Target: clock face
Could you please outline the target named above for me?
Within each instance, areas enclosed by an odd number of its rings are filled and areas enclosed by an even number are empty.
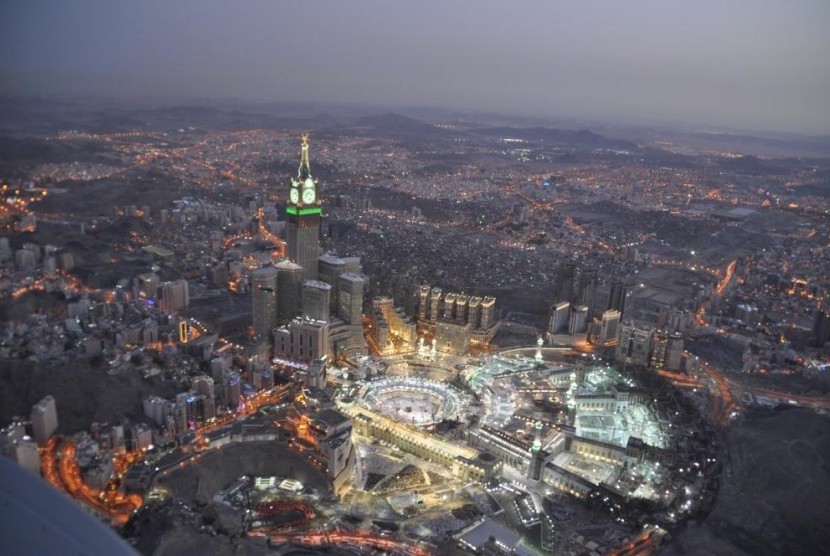
[[[290,191],[289,198],[290,202],[294,204],[298,203],[299,199],[299,191],[295,188],[291,188]]]
[[[315,193],[314,189],[305,189],[302,195],[302,199],[304,204],[312,204],[315,199]]]

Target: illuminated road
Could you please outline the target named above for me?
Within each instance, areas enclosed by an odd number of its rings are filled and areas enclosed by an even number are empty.
[[[41,466],[44,478],[57,489],[66,492],[76,500],[98,515],[108,520],[115,525],[125,525],[134,511],[142,505],[142,497],[136,494],[125,495],[115,488],[117,483],[129,467],[141,459],[139,454],[123,454],[115,456],[114,461],[115,478],[104,491],[91,488],[84,482],[76,460],[76,446],[67,440],[62,443],[58,437],[52,437],[43,449]],[[290,393],[290,385],[283,385],[267,391],[260,392],[246,399],[243,407],[239,412],[200,428],[197,432],[196,445],[204,445],[204,434],[210,431],[253,414],[262,406],[277,403]]]
[[[59,441],[58,437],[51,437],[47,442],[46,446],[41,449],[41,467],[43,477],[53,486],[57,489],[63,491],[67,491],[66,486],[60,478],[57,459],[57,448]]]
[[[734,275],[734,271],[736,266],[737,260],[733,260],[727,265],[724,278],[719,282],[715,289],[714,293],[718,296],[722,296],[727,288],[731,282]]]
[[[714,389],[709,388],[712,395],[712,403],[707,418],[710,423],[716,425],[729,425],[733,412],[737,411],[739,407],[736,397],[746,394],[765,397],[783,403],[788,403],[815,409],[830,410],[830,394],[821,396],[813,396],[801,395],[765,388],[754,387],[743,384],[736,378],[727,378],[722,371],[704,361],[700,361],[700,369],[712,382]]]
[[[607,554],[615,556],[645,556],[656,553],[665,531],[653,526],[649,526],[640,533],[626,541],[624,545],[611,551]]]
[[[263,209],[260,207],[257,212],[259,234],[271,243],[276,247],[272,255],[273,260],[285,257],[286,247],[285,242],[280,238],[271,232],[265,227],[263,215]]]
[[[73,443],[67,442],[61,447],[58,468],[60,480],[66,491],[74,498],[99,515],[110,520],[115,525],[123,525],[128,521],[133,512],[141,506],[142,498],[136,494],[124,495],[116,491],[109,491],[104,493],[85,484],[75,458],[76,448]]]
[[[204,435],[212,431],[252,415],[258,411],[261,407],[276,404],[282,402],[287,396],[291,394],[291,384],[284,384],[266,391],[261,391],[245,399],[238,412],[226,416],[220,419],[217,419],[196,429],[196,438],[194,442],[197,447],[202,447],[206,446]]]
[[[410,545],[387,537],[383,537],[366,534],[335,531],[329,532],[314,532],[299,534],[269,534],[261,530],[254,530],[250,533],[256,536],[267,536],[273,543],[297,543],[313,547],[342,546],[356,548],[363,550],[370,549],[388,551],[394,554],[401,554],[411,556],[426,556],[432,553],[426,549]]]
[[[665,370],[658,370],[657,374],[671,381],[674,386],[688,388],[698,388],[704,385],[699,381],[682,373],[673,372]]]
[[[747,386],[739,383],[731,379],[727,379],[732,390],[736,393],[741,395],[747,393],[757,396],[763,396],[784,403],[790,403],[794,402],[798,405],[818,409],[830,410],[830,395],[816,396],[811,396],[801,395],[778,391],[770,389]]]
[[[715,391],[709,390],[713,392],[712,401],[708,417],[709,422],[714,425],[728,425],[731,420],[731,414],[738,408],[731,390],[729,381],[724,376],[722,372],[706,362],[700,361],[700,368],[712,381],[715,387]]]
[[[700,369],[711,381],[714,387],[709,389],[712,396],[712,403],[707,418],[710,424],[724,426],[730,423],[732,415],[738,408],[729,383],[722,371],[704,361],[700,361]],[[737,260],[732,260],[727,264],[723,277],[713,290],[713,295],[719,297],[723,295],[734,277]],[[699,326],[707,326],[704,317],[706,304],[702,304],[695,312],[695,324]]]

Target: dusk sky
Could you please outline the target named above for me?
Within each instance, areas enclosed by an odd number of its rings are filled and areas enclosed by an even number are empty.
[[[353,0],[349,1],[105,0],[7,0],[0,7],[0,92],[7,94],[90,93],[108,96],[234,96],[259,100],[310,101],[376,104],[384,106],[433,106],[516,114],[640,123],[685,122],[693,125],[830,134],[830,4],[827,0],[573,1],[407,1]]]

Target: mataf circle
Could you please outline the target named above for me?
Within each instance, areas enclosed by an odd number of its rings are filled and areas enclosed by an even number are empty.
[[[448,384],[407,377],[393,377],[381,379],[364,384],[360,396],[360,401],[369,408],[397,421],[421,428],[431,426],[444,420],[455,420],[466,409],[468,397]]]

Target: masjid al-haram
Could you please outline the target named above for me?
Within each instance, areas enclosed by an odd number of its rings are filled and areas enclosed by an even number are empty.
[[[653,332],[620,322],[620,311],[609,308],[587,325],[586,307],[552,313],[548,333],[497,315],[497,299],[422,285],[410,297],[410,315],[389,296],[362,297],[369,289],[358,258],[320,254],[321,201],[310,168],[308,135],[302,135],[299,175],[289,183],[284,242],[257,223],[268,258],[287,259],[250,269],[252,325],[236,342],[221,338],[194,315],[175,321],[178,347],[204,359],[189,378],[189,389],[168,400],[154,395],[142,400],[145,421],[128,429],[131,451],[122,450],[124,427],[120,425],[102,435],[100,424],[71,438],[51,437],[42,447],[42,472],[49,482],[78,499],[99,516],[119,526],[148,553],[163,523],[188,522],[202,534],[218,534],[230,544],[241,538],[252,547],[361,554],[370,551],[417,555],[465,552],[523,554],[633,554],[655,550],[668,530],[704,511],[711,502],[720,468],[714,432],[701,418],[704,385],[697,377],[671,370],[681,363],[696,368],[677,335],[661,335],[658,347]],[[256,244],[241,236],[216,243],[245,260]],[[152,329],[134,329],[135,342],[140,332],[171,357],[177,349],[171,334],[163,346]],[[188,291],[182,282],[165,284],[165,305]],[[595,290],[596,275],[585,270],[578,281],[586,296]],[[153,293],[158,276],[145,273],[139,282],[145,299]],[[188,545],[187,528],[177,528],[167,543]],[[54,399],[44,398],[35,415],[55,415]],[[117,453],[108,466],[99,456],[102,446]],[[692,314],[680,311],[674,320],[688,322]],[[735,406],[727,403],[715,408],[719,416]],[[566,316],[574,333],[563,335]],[[139,310],[156,311],[150,299]],[[90,311],[81,301],[72,311]]]

